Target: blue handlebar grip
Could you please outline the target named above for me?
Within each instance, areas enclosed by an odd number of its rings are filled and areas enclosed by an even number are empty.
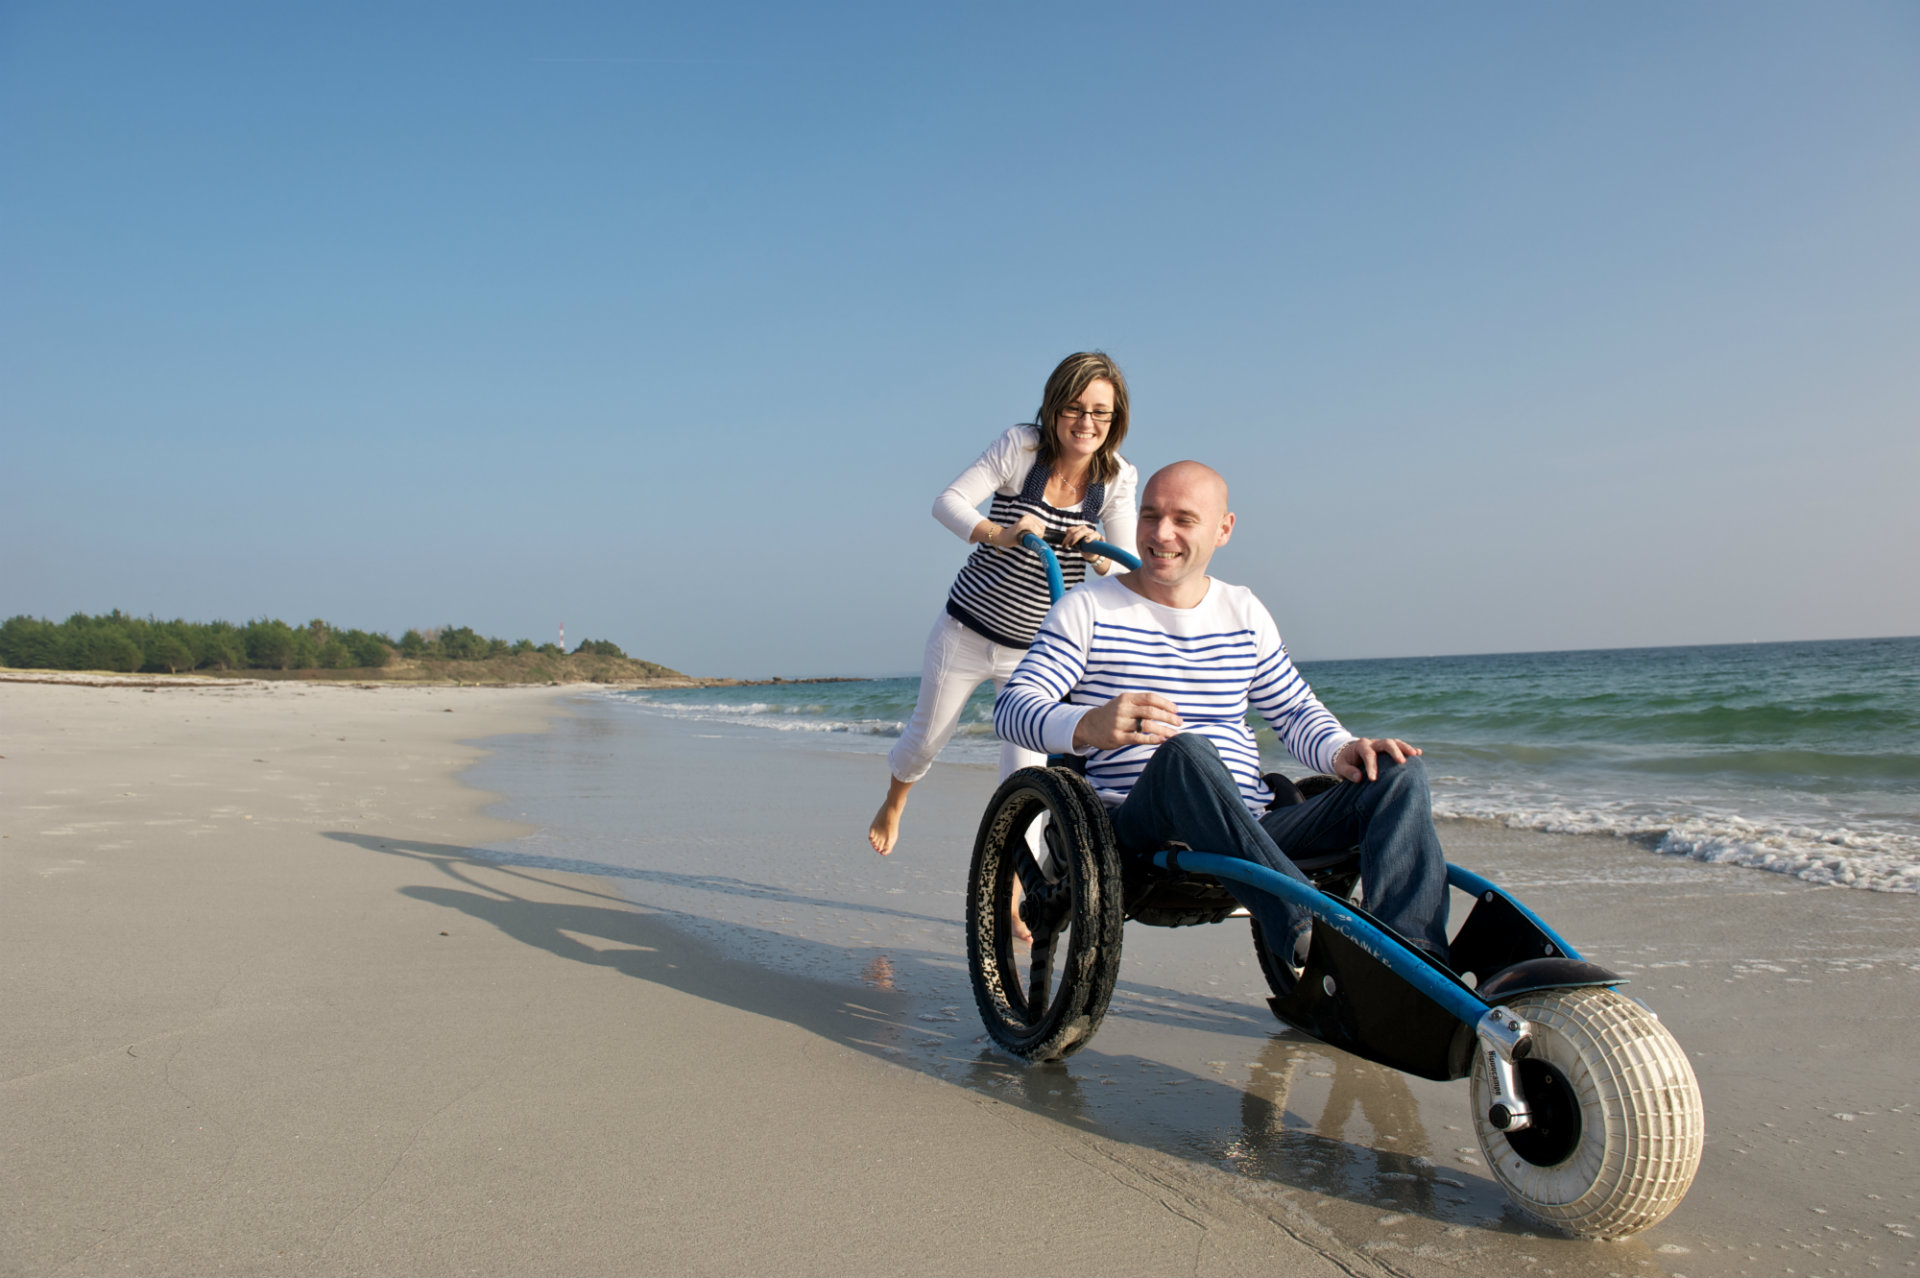
[[[1022,545],[1039,555],[1046,570],[1051,601],[1057,602],[1065,592],[1064,582],[1058,560],[1053,551],[1042,539],[1031,533],[1023,533],[1020,540]]]
[[[1051,599],[1056,602],[1066,593],[1057,555],[1048,544],[1032,533],[1023,533],[1021,539],[1021,544],[1039,555],[1046,569]],[[1138,557],[1110,543],[1096,540],[1080,542],[1075,549],[1115,560],[1130,570],[1138,570],[1142,564]]]
[[[1137,571],[1141,566],[1141,561],[1137,556],[1122,549],[1114,544],[1098,540],[1089,540],[1080,543],[1075,549],[1114,560],[1128,569]]]

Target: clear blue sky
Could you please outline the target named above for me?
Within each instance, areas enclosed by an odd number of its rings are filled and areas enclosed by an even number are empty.
[[[1046,372],[1069,350],[1103,347],[1128,371],[1136,410],[1129,456],[1145,470],[1191,455],[1227,473],[1241,525],[1215,572],[1260,590],[1297,655],[1314,658],[1920,633],[1920,7],[1911,4],[841,5],[0,3],[0,615],[110,611],[241,621],[261,614],[385,630],[463,623],[506,638],[599,637],[696,674],[908,673],[964,551],[928,514],[934,495],[1002,429],[1033,414]]]

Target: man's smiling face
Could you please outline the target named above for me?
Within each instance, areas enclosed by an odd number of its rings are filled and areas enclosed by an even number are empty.
[[[1229,540],[1235,519],[1229,511],[1227,486],[1218,473],[1196,462],[1182,461],[1154,473],[1142,492],[1137,544],[1143,567],[1123,579],[1145,598],[1174,607],[1194,607],[1206,594],[1206,569],[1215,550]]]

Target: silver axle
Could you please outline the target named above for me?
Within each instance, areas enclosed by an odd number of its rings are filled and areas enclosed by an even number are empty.
[[[1475,1030],[1494,1092],[1487,1115],[1488,1121],[1495,1129],[1509,1133],[1529,1128],[1532,1117],[1519,1087],[1517,1063],[1529,1055],[1532,1048],[1530,1025],[1503,1007],[1489,1008],[1476,1025]]]

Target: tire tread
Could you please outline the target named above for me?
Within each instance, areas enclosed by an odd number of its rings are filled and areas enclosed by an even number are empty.
[[[1704,1143],[1704,1113],[1696,1078],[1682,1048],[1648,1010],[1612,990],[1591,988],[1537,992],[1517,997],[1509,1006],[1534,1026],[1538,1054],[1562,1069],[1580,1100],[1583,1124],[1580,1145],[1567,1160],[1550,1168],[1525,1162],[1486,1118],[1488,1088],[1484,1064],[1475,1064],[1472,1089],[1476,1130],[1493,1173],[1521,1209],[1545,1223],[1581,1237],[1618,1238],[1642,1231],[1667,1216],[1683,1197],[1696,1175]]]

